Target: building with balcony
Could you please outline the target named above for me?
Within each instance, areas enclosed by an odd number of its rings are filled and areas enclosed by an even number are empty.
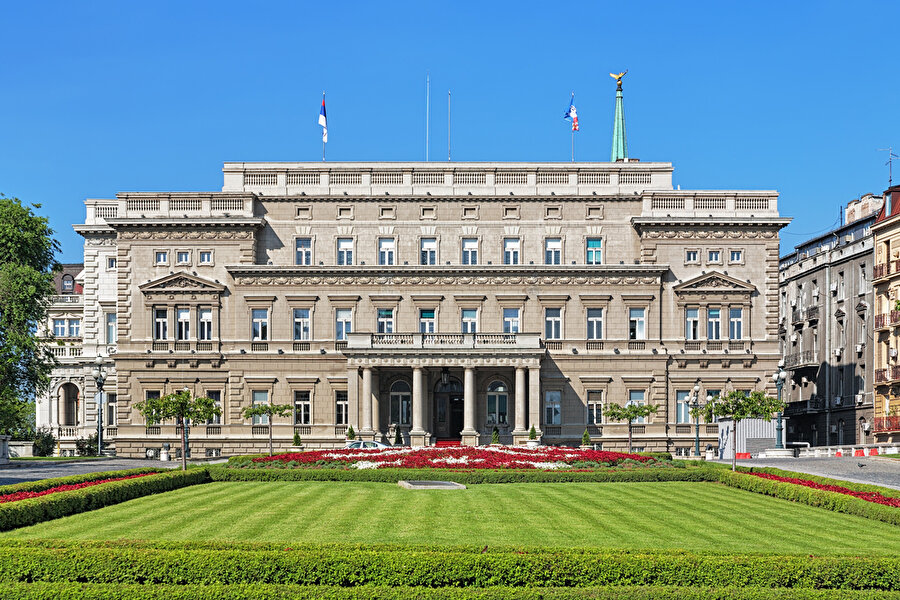
[[[897,357],[900,346],[900,201],[900,186],[892,186],[884,193],[884,203],[873,226],[875,250],[874,283],[874,303],[876,315],[874,322],[875,370],[874,376],[875,388],[873,430],[876,442],[900,442],[900,362]]]
[[[872,227],[883,198],[869,194],[848,204],[844,212],[844,224],[833,230],[802,243],[779,261],[780,319],[779,329],[783,353],[783,367],[790,375],[783,389],[783,399],[787,404],[786,442],[806,442],[813,446],[843,444],[872,443],[873,395],[872,383],[874,368],[870,323],[873,317],[873,242]]]

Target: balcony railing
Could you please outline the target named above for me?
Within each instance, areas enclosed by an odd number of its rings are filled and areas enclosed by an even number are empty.
[[[816,352],[809,350],[788,354],[784,360],[786,368],[796,368],[812,366],[818,366],[818,362]]]
[[[892,415],[894,416],[878,417],[874,418],[873,428],[875,433],[892,432],[900,431],[900,415]]]
[[[428,349],[457,348],[512,348],[539,349],[541,345],[540,334],[517,333],[438,334],[428,333],[393,333],[389,334],[349,333],[346,348],[350,350],[361,349],[383,349],[421,348]]]
[[[889,370],[886,368],[880,368],[875,370],[875,383],[886,383],[888,380],[888,374]]]
[[[811,321],[818,320],[819,316],[819,306],[813,306],[805,309],[805,316],[806,320]]]
[[[900,321],[900,311],[894,310],[893,309],[890,313],[890,321],[891,325],[897,325]]]
[[[886,312],[885,314],[881,314],[875,315],[874,324],[874,329],[879,329],[884,328],[888,326],[888,320],[889,316]]]
[[[886,263],[882,264],[878,264],[874,265],[873,272],[873,278],[878,279],[886,276],[889,274],[888,267],[889,265]]]
[[[52,304],[83,305],[83,295],[79,294],[72,294],[70,295],[59,295],[51,296],[50,300]]]

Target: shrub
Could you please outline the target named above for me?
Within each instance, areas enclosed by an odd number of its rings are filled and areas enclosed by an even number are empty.
[[[536,430],[534,426],[535,425],[531,425],[529,432],[528,439],[531,440],[536,440],[537,438]]]
[[[636,452],[637,455],[642,456],[653,458],[653,459],[663,461],[672,461],[673,459],[671,453],[665,452]]]
[[[499,436],[499,432],[498,428],[494,425],[491,435],[491,443],[494,444],[499,444],[500,442]]]
[[[4,486],[0,486],[0,495],[4,495],[24,491],[41,491],[62,485],[68,485],[97,480],[129,476],[130,475],[144,473],[156,473],[160,469],[146,468],[124,470],[99,472],[74,475],[70,476],[32,481]]]
[[[590,435],[587,428],[586,428],[583,433],[581,443],[582,446],[587,446],[591,445]]]
[[[402,446],[403,444],[402,433],[399,427],[395,427],[395,433],[393,445],[396,446]]]
[[[296,448],[302,445],[301,439],[299,434],[295,429],[293,437],[293,444]]]
[[[346,438],[349,440],[354,440],[355,438],[355,432],[351,424],[347,429],[346,434]]]
[[[33,443],[33,452],[34,456],[44,457],[45,456],[52,456],[56,445],[56,441],[50,429],[48,428],[40,428],[35,433]]]
[[[94,456],[98,454],[98,437],[96,433],[86,438],[78,438],[75,443],[78,456]]]

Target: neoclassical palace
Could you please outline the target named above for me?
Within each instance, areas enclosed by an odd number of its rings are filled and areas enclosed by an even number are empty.
[[[81,335],[83,376],[65,380],[78,389],[77,415],[64,414],[87,432],[96,430],[99,405],[107,445],[123,456],[143,456],[179,439],[176,422],[149,423],[133,408],[136,401],[186,388],[218,401],[223,415],[208,423],[190,423],[192,456],[213,456],[264,450],[270,426],[278,447],[289,448],[296,432],[306,448],[342,446],[349,426],[362,438],[393,441],[398,431],[405,443],[420,446],[453,439],[465,444],[488,443],[495,427],[504,443],[524,443],[532,426],[545,444],[578,444],[586,429],[592,442],[610,450],[627,446],[627,424],[605,418],[606,404],[644,403],[658,405],[657,412],[633,427],[636,447],[689,454],[698,430],[702,445],[717,444],[717,425],[693,422],[688,413],[691,401],[733,390],[767,389],[780,358],[778,308],[779,231],[789,220],[779,217],[774,191],[687,191],[673,188],[671,164],[623,160],[603,163],[225,163],[222,192],[120,193],[113,199],[87,199],[85,223],[74,227],[85,239]],[[293,406],[291,417],[251,421],[240,416],[244,406],[269,402]],[[108,381],[101,396],[88,372],[99,355]],[[58,410],[46,405],[37,412],[52,421]],[[44,403],[62,402],[59,385]]]

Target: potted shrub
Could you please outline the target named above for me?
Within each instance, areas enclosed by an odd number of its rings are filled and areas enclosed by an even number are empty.
[[[534,425],[532,425],[529,431],[528,439],[526,443],[527,447],[532,448],[536,448],[540,443],[538,439],[536,431]]]
[[[396,446],[402,446],[403,444],[402,432],[399,426],[395,426],[395,433],[393,445]]]
[[[346,440],[351,441],[355,440],[355,432],[352,426],[353,425],[349,425],[347,430],[346,433]]]
[[[302,449],[302,441],[300,436],[297,430],[294,431],[293,440],[293,445],[295,448]]]
[[[583,432],[580,448],[585,450],[592,449],[592,443],[591,445],[590,435],[587,428]]]
[[[491,445],[500,445],[499,432],[498,427],[494,426],[492,431],[491,438]]]

